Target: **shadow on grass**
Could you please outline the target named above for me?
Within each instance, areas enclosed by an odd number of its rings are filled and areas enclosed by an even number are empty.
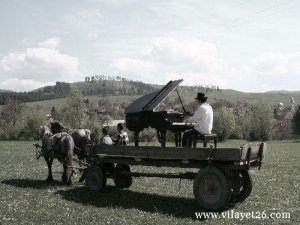
[[[50,183],[44,180],[23,179],[22,179],[7,179],[9,180],[5,180],[1,181],[1,183],[12,186],[16,187],[25,188],[43,189],[50,188],[48,187],[55,186],[64,186],[62,182],[60,181],[54,181]]]
[[[196,219],[195,212],[199,212],[202,211],[194,199],[181,197],[163,196],[155,194],[137,192],[126,189],[118,189],[111,186],[107,186],[104,192],[101,193],[91,192],[86,189],[86,187],[78,187],[73,189],[67,190],[60,190],[54,193],[60,195],[64,199],[70,201],[86,205],[91,205],[97,207],[103,208],[110,207],[119,207],[125,209],[138,209],[145,212],[164,214],[169,216],[173,216],[179,218],[183,218]],[[205,220],[204,218],[200,220]]]

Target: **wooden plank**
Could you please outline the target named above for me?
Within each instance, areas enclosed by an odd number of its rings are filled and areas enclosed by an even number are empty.
[[[143,146],[137,147],[133,146],[101,145],[86,145],[86,151],[88,154],[99,155],[104,155],[107,157],[130,157],[142,159],[164,159],[169,160],[173,159],[184,160],[208,160],[210,148],[187,148],[165,147],[164,148],[155,146]],[[259,158],[260,150],[262,148],[262,153],[264,156],[266,149],[266,143],[251,143],[243,145],[239,148],[213,148],[211,154],[211,160],[224,161],[243,161],[248,160],[247,156],[249,155],[251,160]]]
[[[255,159],[259,157],[259,152],[262,147],[262,155],[263,157],[266,153],[267,147],[267,143],[261,142],[263,143],[250,143],[246,144],[241,147],[242,149],[241,160],[247,160],[247,155],[249,150],[251,152],[250,156],[250,160],[253,159]]]
[[[111,146],[99,145],[95,145],[86,149],[89,154],[105,154],[108,156],[118,156],[142,158],[150,158],[173,159],[177,159],[190,160],[188,159],[197,160],[208,160],[209,152],[210,148],[186,148],[164,147],[166,148],[151,146],[144,146],[140,147],[128,146]],[[225,149],[219,148],[212,150],[212,160],[233,161],[239,161],[241,157],[241,148],[227,148]]]

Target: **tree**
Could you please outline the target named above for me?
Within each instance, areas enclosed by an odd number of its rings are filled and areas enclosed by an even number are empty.
[[[31,113],[29,114],[26,119],[24,128],[23,135],[28,138],[38,139],[40,134],[40,126],[45,123],[45,119],[42,113],[41,114],[38,110]]]
[[[82,95],[80,91],[76,90],[77,91],[72,92],[70,96],[70,97],[67,98],[67,101],[65,105],[62,109],[62,119],[63,123],[73,128],[81,128],[86,126],[87,115],[86,113],[87,109]]]
[[[19,136],[22,130],[23,122],[23,117],[22,117],[24,105],[19,102],[20,101],[12,100],[11,99],[7,101],[5,106],[3,106],[0,116],[1,126],[2,130],[0,133],[1,138],[6,139],[17,139]]]
[[[233,110],[232,108],[223,107],[214,112],[213,132],[217,134],[220,139],[223,140],[227,139],[231,134],[233,131],[235,127],[235,122]]]
[[[238,139],[244,139],[248,140],[249,138],[251,121],[250,120],[250,110],[247,106],[241,105],[240,106],[236,106],[234,109],[235,121],[235,128],[232,134],[231,133],[231,138]]]
[[[1,114],[1,118],[3,118],[7,123],[13,125],[11,126],[15,126],[18,120],[20,120],[24,105],[19,102],[20,101],[12,100],[11,99],[7,101],[5,106],[4,106],[2,111]]]
[[[292,126],[294,133],[299,134],[300,134],[300,105],[299,105],[293,117],[292,122]]]
[[[250,113],[250,138],[251,140],[264,141],[271,139],[273,135],[273,112],[270,107],[266,104],[256,103],[258,104],[252,105]]]
[[[232,108],[233,106],[229,101],[223,100],[218,100],[214,102],[211,104],[211,107],[215,110],[217,110],[224,107],[228,108]]]

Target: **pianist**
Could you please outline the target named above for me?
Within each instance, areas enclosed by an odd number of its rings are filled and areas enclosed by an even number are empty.
[[[199,104],[199,106],[192,117],[188,118],[186,122],[191,123],[196,123],[194,127],[194,129],[189,130],[184,133],[182,142],[182,146],[187,147],[191,147],[192,145],[193,140],[197,135],[202,134],[211,134],[213,122],[213,111],[211,106],[206,102],[207,100],[207,95],[206,97],[204,93],[198,93],[196,98],[195,98]]]

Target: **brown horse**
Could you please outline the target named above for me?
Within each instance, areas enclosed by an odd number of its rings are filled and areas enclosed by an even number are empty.
[[[48,166],[48,176],[46,181],[53,182],[52,169],[52,165],[54,158],[58,159],[63,165],[64,171],[62,177],[63,182],[68,185],[71,185],[71,178],[73,171],[73,167],[74,143],[73,138],[67,133],[63,132],[53,135],[47,126],[41,127],[42,148],[42,152],[44,156],[46,162]]]
[[[74,153],[77,155],[79,160],[85,161],[85,148],[86,144],[89,144],[96,143],[96,135],[89,130],[87,129],[79,128],[77,129],[69,129],[68,132],[72,137],[74,141],[75,145]],[[79,180],[79,182],[80,182],[84,181],[85,177],[85,172],[84,170]]]

